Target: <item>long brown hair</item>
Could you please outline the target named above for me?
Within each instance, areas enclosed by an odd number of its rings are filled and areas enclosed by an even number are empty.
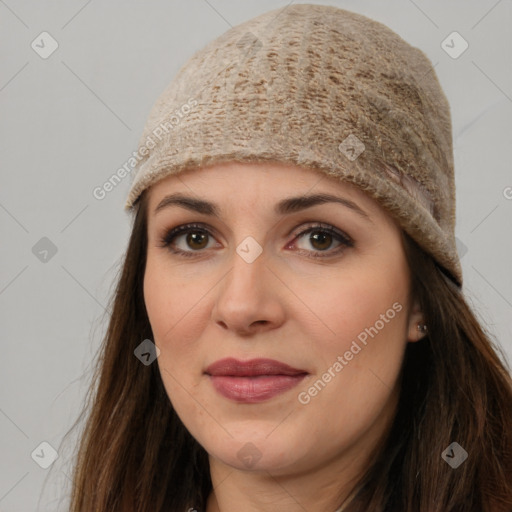
[[[503,355],[476,318],[463,296],[446,278],[429,255],[423,252],[407,234],[402,235],[411,276],[411,292],[420,302],[429,332],[420,342],[408,343],[401,373],[401,393],[394,423],[359,483],[359,490],[345,511],[352,512],[512,512],[512,380]],[[130,239],[111,304],[112,310],[107,331],[99,351],[93,379],[81,417],[87,415],[74,465],[70,512],[186,512],[190,507],[203,512],[212,487],[207,453],[189,433],[173,409],[163,385],[157,364],[143,365],[134,355],[135,348],[145,339],[153,339],[143,297],[143,281],[147,249],[147,196],[144,192],[137,205]],[[440,455],[452,442],[456,442],[469,453],[467,460],[454,470]]]

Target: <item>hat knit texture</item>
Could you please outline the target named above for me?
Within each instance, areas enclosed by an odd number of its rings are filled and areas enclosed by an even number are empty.
[[[461,289],[462,272],[455,242],[455,188],[450,107],[430,61],[422,51],[410,45],[388,27],[367,17],[332,6],[297,4],[267,12],[230,29],[191,57],[153,106],[140,140],[138,168],[124,208],[132,210],[142,192],[160,179],[183,170],[228,161],[253,162],[275,161],[316,169],[334,178],[354,184],[375,199],[424,250],[431,254],[444,274]]]

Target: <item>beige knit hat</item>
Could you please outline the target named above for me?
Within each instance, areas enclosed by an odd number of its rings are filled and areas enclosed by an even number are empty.
[[[450,108],[430,61],[422,51],[410,45],[386,26],[361,15],[331,6],[297,4],[268,12],[232,28],[190,58],[152,108],[138,148],[138,171],[131,186],[125,207],[131,210],[143,191],[162,178],[190,167],[197,167],[225,161],[278,161],[318,169],[333,177],[355,184],[379,202],[417,243],[434,257],[443,272],[462,288],[462,272],[455,244],[455,190]]]

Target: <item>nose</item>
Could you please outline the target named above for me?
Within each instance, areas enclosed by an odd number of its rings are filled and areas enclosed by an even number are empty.
[[[234,250],[229,262],[230,269],[216,288],[215,302],[212,311],[212,320],[221,328],[241,336],[248,336],[277,328],[283,323],[285,318],[284,297],[285,291],[281,282],[275,275],[275,271],[270,268],[264,251],[253,262],[248,262]]]

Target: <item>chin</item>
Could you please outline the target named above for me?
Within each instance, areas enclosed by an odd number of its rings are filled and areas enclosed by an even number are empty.
[[[262,471],[269,472],[274,475],[289,473],[292,468],[296,472],[298,461],[304,457],[304,446],[300,443],[296,442],[288,435],[284,438],[274,433],[272,440],[264,434],[255,435],[243,434],[229,438],[224,437],[223,442],[213,443],[211,438],[203,444],[209,455],[223,463],[236,469],[246,471]],[[301,447],[300,454],[297,449],[297,444]]]

